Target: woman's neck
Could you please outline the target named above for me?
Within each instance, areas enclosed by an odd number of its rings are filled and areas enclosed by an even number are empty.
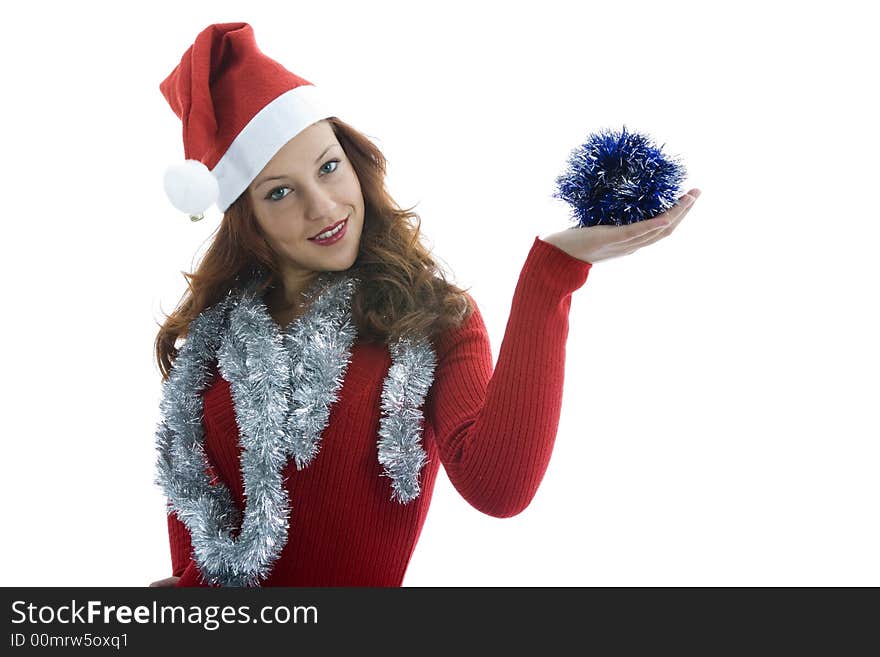
[[[266,294],[266,303],[269,308],[281,312],[293,310],[301,306],[304,300],[304,293],[311,285],[319,273],[315,272],[306,277],[298,276],[290,276],[274,284]]]

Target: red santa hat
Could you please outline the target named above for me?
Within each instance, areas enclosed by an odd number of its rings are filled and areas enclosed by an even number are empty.
[[[252,27],[246,22],[211,24],[199,34],[170,75],[160,85],[160,90],[182,123],[185,162],[168,167],[164,177],[165,190],[172,204],[195,220],[200,220],[205,212],[214,202],[222,213],[237,199],[269,161],[290,139],[315,122],[335,115],[333,103],[327,93],[262,53],[256,44]]]

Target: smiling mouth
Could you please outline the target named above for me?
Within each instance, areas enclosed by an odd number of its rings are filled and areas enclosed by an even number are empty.
[[[324,229],[316,235],[309,238],[308,239],[312,241],[317,241],[320,236],[333,230],[339,229],[342,226],[348,221],[349,217],[349,216],[340,221]]]

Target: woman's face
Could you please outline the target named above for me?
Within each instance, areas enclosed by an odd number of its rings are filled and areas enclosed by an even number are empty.
[[[364,218],[364,201],[356,173],[327,121],[320,121],[303,130],[280,149],[253,181],[248,190],[257,220],[273,247],[285,262],[287,275],[307,277],[313,272],[346,270],[352,266],[357,256]],[[347,218],[341,233],[324,245],[313,238]]]

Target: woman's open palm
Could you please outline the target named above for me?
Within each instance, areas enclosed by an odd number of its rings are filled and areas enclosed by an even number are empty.
[[[556,246],[571,256],[586,262],[592,263],[630,254],[642,247],[655,242],[670,234],[690,210],[700,193],[700,189],[692,189],[667,211],[651,219],[620,226],[612,226],[602,225],[570,228],[541,239]]]

